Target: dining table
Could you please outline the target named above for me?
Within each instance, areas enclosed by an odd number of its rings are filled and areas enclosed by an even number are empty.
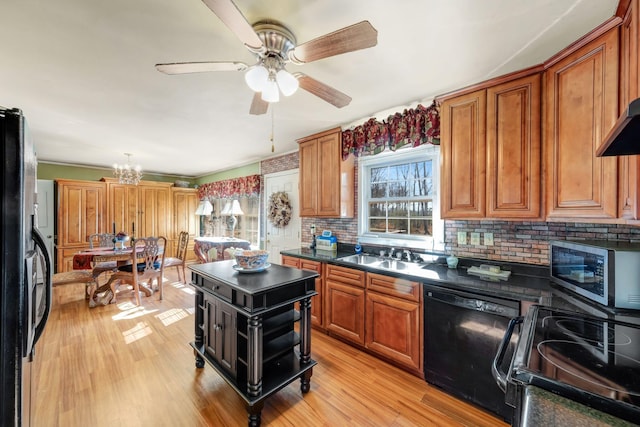
[[[194,251],[198,259],[202,263],[206,263],[214,261],[221,261],[227,259],[225,256],[225,250],[231,248],[248,250],[251,249],[250,243],[248,240],[226,237],[196,237],[194,240]],[[209,252],[212,248],[216,248],[216,258],[209,257]]]
[[[97,305],[105,305],[114,300],[111,290],[107,282],[101,285],[98,282],[98,278],[105,270],[93,268],[97,263],[102,262],[116,261],[116,268],[130,263],[132,259],[132,255],[133,247],[126,247],[123,249],[117,249],[113,247],[99,247],[97,248],[84,249],[73,255],[73,270],[92,270],[95,283],[89,287],[89,304],[91,308]],[[139,284],[141,290],[147,296],[153,295],[153,290],[144,284]],[[136,252],[140,253],[144,250],[144,246],[136,246]],[[97,296],[103,294],[99,301],[96,300]]]

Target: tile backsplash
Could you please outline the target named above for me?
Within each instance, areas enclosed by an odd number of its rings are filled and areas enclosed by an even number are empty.
[[[640,243],[640,227],[618,224],[605,224],[562,222],[525,222],[482,220],[465,221],[459,220],[446,220],[445,225],[445,242],[457,256],[541,265],[549,265],[549,255],[548,244],[549,240],[620,240]],[[479,244],[471,244],[470,233],[478,233],[480,238]],[[493,245],[485,245],[485,233],[493,233]],[[458,244],[458,232],[466,233],[466,244]]]

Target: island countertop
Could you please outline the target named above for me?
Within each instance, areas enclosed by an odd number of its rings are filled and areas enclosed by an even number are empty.
[[[222,282],[235,290],[251,295],[264,292],[272,289],[304,280],[317,277],[318,273],[310,271],[292,268],[271,263],[270,267],[260,272],[244,273],[236,271],[233,267],[235,260],[228,260],[201,264],[189,265],[189,269],[198,274],[205,277]]]

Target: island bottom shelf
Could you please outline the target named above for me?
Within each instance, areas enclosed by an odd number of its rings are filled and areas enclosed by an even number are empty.
[[[234,378],[206,352],[204,346],[198,346],[194,341],[189,344],[194,348],[195,352],[220,374],[222,378],[226,381],[245,402],[250,407],[260,404],[265,399],[294,381],[299,378],[301,378],[317,364],[316,360],[311,359],[306,363],[301,363],[298,351],[293,349],[289,352],[264,364],[263,366],[262,391],[259,395],[249,395],[247,390],[248,386],[247,382],[240,383]],[[303,394],[309,390],[302,390]]]

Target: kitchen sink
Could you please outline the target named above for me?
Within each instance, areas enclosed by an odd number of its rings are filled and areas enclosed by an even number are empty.
[[[339,258],[339,261],[348,263],[391,271],[398,271],[407,272],[412,270],[415,271],[424,267],[424,264],[380,257],[369,255],[357,254],[355,255],[350,255],[345,257]]]
[[[382,259],[378,257],[364,254],[357,254],[353,255],[347,256],[338,259],[342,261],[359,265],[371,265],[376,264],[382,261]]]
[[[383,260],[385,261],[381,261],[379,264],[375,265],[380,268],[394,270],[406,270],[411,268],[415,266],[410,263],[404,262],[405,261],[395,260]]]

